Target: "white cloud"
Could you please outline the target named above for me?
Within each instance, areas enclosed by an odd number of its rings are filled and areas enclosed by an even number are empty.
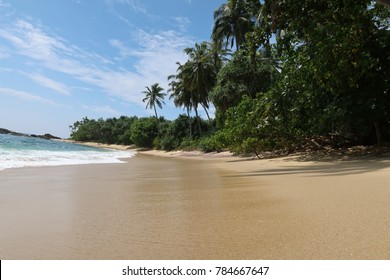
[[[18,49],[20,54],[24,55],[38,61],[44,62],[49,68],[54,68],[59,65],[65,67],[75,63],[79,64],[79,61],[88,59],[91,60],[106,64],[111,64],[111,61],[97,54],[84,51],[78,47],[57,36],[47,34],[40,25],[38,26],[24,20],[17,20],[13,27],[6,29],[0,30],[0,37],[2,37],[11,43]]]
[[[8,58],[10,55],[5,51],[0,48],[0,59]]]
[[[111,13],[120,20],[125,23],[132,28],[138,28],[133,22],[132,17],[133,13],[142,15],[144,19],[148,19],[154,21],[160,19],[161,17],[152,13],[148,10],[146,5],[142,1],[138,0],[105,0],[109,12]],[[129,17],[129,13],[131,14]]]
[[[124,57],[136,57],[136,62],[134,65],[137,72],[140,76],[141,87],[137,86],[137,92],[141,92],[144,90],[144,86],[157,82],[167,89],[167,77],[172,74],[176,73],[177,68],[176,61],[184,62],[186,59],[183,49],[194,44],[193,41],[172,30],[155,33],[148,33],[143,30],[139,30],[134,33],[133,32],[134,40],[138,42],[139,46],[136,50],[126,46],[123,42],[116,40],[110,40],[111,45],[118,49],[121,56]]]
[[[140,1],[136,0],[116,0],[117,2],[121,4],[125,4],[131,7],[134,11],[139,12],[144,14],[148,14],[148,13],[144,5]]]
[[[186,58],[186,57],[183,51],[184,48],[192,45],[194,43],[189,39],[181,36],[176,32],[171,30],[158,33],[159,34],[152,34],[141,30],[135,35],[141,46],[141,49],[133,53],[133,55],[138,57],[138,61],[135,65],[138,72],[147,77],[159,77],[163,76],[166,81],[168,75],[176,73],[177,66],[176,63],[178,61],[183,62]]]
[[[146,8],[145,7],[140,1],[136,0],[106,0],[106,3],[110,5],[118,4],[123,5],[125,5],[129,7],[136,12],[141,12],[139,13],[147,14]]]
[[[84,105],[83,108],[88,110],[100,113],[107,113],[111,115],[119,115],[120,113],[114,109],[107,105],[105,106],[90,106]]]
[[[186,57],[183,51],[184,48],[192,45],[193,41],[172,30],[155,33],[148,33],[143,30],[139,30],[133,33],[134,40],[138,42],[139,46],[136,50],[126,46],[123,42],[116,40],[110,40],[111,45],[118,49],[120,54],[124,58],[129,57],[136,58],[134,65],[136,72],[132,74],[136,74],[138,78],[134,80],[134,84],[130,84],[129,80],[127,81],[129,90],[133,93],[139,103],[143,97],[141,93],[144,89],[145,86],[158,82],[166,91],[168,88],[168,84],[167,77],[172,74],[176,73],[177,68],[176,61],[184,62]],[[114,75],[118,78],[118,75]]]
[[[13,69],[12,68],[4,67],[0,67],[0,73],[14,72],[13,71]]]
[[[27,74],[28,77],[38,84],[44,87],[46,87],[60,93],[64,95],[70,95],[70,89],[64,84],[53,80],[41,74],[35,73],[31,74]]]
[[[94,89],[88,87],[78,86],[72,86],[72,89],[77,90],[83,91],[86,92],[90,92]]]
[[[71,48],[65,46],[65,45],[61,39],[49,36],[42,31],[42,30],[23,20],[19,20],[15,23],[14,27],[8,30],[0,30],[0,36],[7,40],[15,46],[26,55],[34,59],[41,60],[50,61],[56,58],[56,53],[59,52],[69,55],[73,52]]]
[[[135,34],[136,39],[140,40],[140,45],[147,49],[155,49],[153,50],[162,49],[166,49],[171,50],[173,49],[178,50],[178,48],[188,47],[188,44],[193,44],[193,41],[183,36],[179,33],[173,30],[162,31],[157,33],[148,33],[142,30],[138,30]],[[182,49],[179,50],[182,52]]]
[[[119,98],[124,101],[142,105],[143,91],[145,86],[157,82],[165,88],[167,87],[167,76],[175,73],[177,68],[176,61],[183,62],[186,58],[183,52],[184,48],[193,45],[193,41],[177,32],[170,30],[157,33],[149,33],[141,29],[133,33],[134,41],[138,43],[138,46],[131,48],[121,41],[113,39],[109,41],[112,46],[118,49],[120,54],[123,58],[130,57],[135,60],[134,65],[136,71],[123,70],[111,61],[97,54],[89,53],[78,47],[55,35],[51,35],[44,31],[44,27],[19,19],[12,27],[0,30],[0,36],[10,44],[15,53],[28,58],[46,69],[68,75],[72,78],[86,83],[88,87],[98,88],[107,95]],[[41,75],[32,74],[32,79],[41,84],[64,94],[69,93],[69,89],[65,85],[49,79]]]
[[[30,93],[9,88],[0,88],[0,94],[16,97],[17,98],[26,101],[33,101],[48,105],[60,107],[64,107],[62,105],[57,103],[54,101],[44,98],[40,96],[34,95]]]
[[[10,4],[2,0],[0,0],[0,7],[7,7],[7,8],[11,6]]]
[[[120,41],[116,39],[113,39],[109,40],[110,45],[118,49],[121,57],[126,57],[131,56],[133,52]]]
[[[188,27],[191,23],[191,22],[188,18],[184,17],[174,17],[173,19],[177,24],[179,28],[180,31],[182,32],[186,32],[188,28]]]

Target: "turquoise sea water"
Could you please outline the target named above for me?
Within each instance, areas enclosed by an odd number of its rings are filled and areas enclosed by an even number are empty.
[[[0,134],[0,171],[9,168],[17,168],[31,166],[43,166],[66,165],[88,164],[99,163],[120,163],[122,158],[129,158],[135,154],[130,151],[121,151],[106,149],[102,149],[80,145],[62,142],[29,137]]]

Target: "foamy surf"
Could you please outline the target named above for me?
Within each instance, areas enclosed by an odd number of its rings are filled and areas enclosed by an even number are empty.
[[[12,168],[48,166],[75,165],[84,164],[119,163],[124,163],[123,159],[133,157],[135,152],[127,151],[123,151],[97,148],[74,144],[33,138],[8,135],[0,135],[0,170]]]

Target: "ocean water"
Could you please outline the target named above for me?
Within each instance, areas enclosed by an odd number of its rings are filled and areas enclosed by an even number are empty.
[[[119,163],[123,162],[121,159],[133,157],[134,153],[130,151],[122,151],[107,149],[102,149],[75,144],[29,137],[0,134],[0,170],[11,168],[16,168],[34,166],[50,166],[69,165],[107,163]]]

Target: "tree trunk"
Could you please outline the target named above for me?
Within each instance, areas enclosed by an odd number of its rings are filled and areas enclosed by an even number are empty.
[[[197,109],[197,107],[194,107],[195,112],[198,125],[199,133],[201,136],[202,132],[201,127],[200,120]]]
[[[190,111],[187,107],[187,114],[189,122],[190,136],[189,134],[191,140],[192,138],[192,123],[190,113]]]
[[[158,119],[157,110],[156,111],[156,106],[155,105],[153,106],[155,113],[156,119]]]
[[[377,122],[374,122],[375,131],[376,135],[377,142],[377,146],[380,147],[382,146],[382,136],[380,126]]]
[[[208,112],[206,107],[204,107],[206,106],[202,104],[202,106],[204,109],[206,113],[208,120],[211,121],[211,119]]]

